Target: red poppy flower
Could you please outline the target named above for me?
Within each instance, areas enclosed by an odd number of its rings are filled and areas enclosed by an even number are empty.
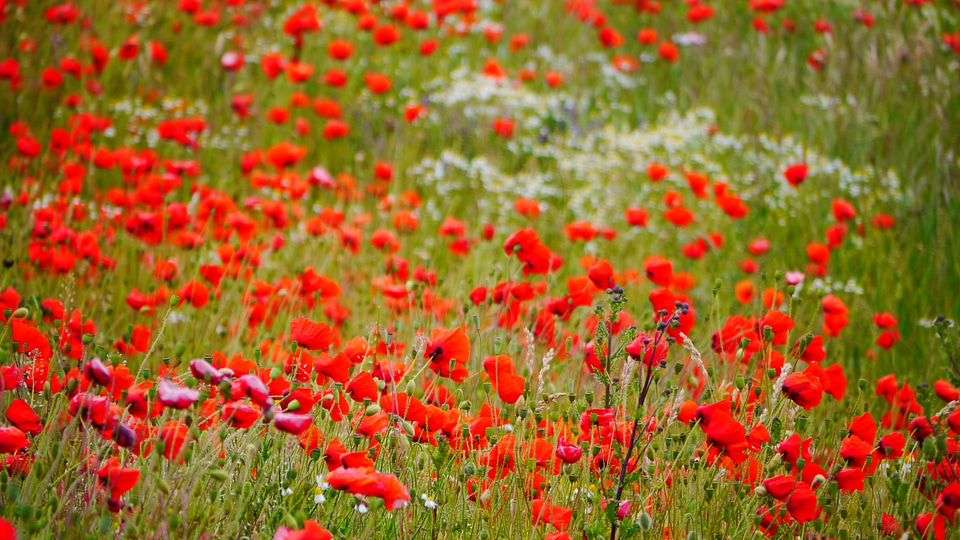
[[[21,399],[15,399],[10,403],[5,414],[5,418],[12,424],[24,432],[35,435],[40,433],[44,427],[40,422],[40,418],[25,400]]]
[[[551,504],[550,500],[536,499],[531,504],[534,525],[545,523],[549,523],[559,530],[564,531],[568,528],[572,518],[572,511],[571,509]]]
[[[183,387],[166,378],[164,378],[159,381],[157,395],[159,400],[164,406],[182,410],[190,407],[199,399],[200,395],[199,390]]]
[[[486,358],[482,363],[485,370],[499,396],[504,402],[512,404],[517,402],[524,392],[525,380],[516,374],[516,367],[512,359],[507,355],[498,355]]]
[[[28,441],[24,432],[16,427],[0,427],[0,454],[6,454],[14,452],[23,448],[27,445]]]
[[[113,499],[118,499],[135,486],[140,477],[140,470],[133,468],[122,467],[118,458],[114,457],[107,460],[99,470],[97,474],[100,484],[109,490]]]
[[[327,474],[326,481],[335,489],[344,490],[350,493],[383,498],[387,510],[393,510],[405,507],[410,502],[410,496],[408,491],[394,475],[379,473],[370,467],[358,468],[346,468],[342,467]]]
[[[809,410],[819,404],[821,400],[823,392],[822,387],[817,380],[809,377],[805,373],[799,372],[794,372],[787,376],[783,383],[782,390],[784,394],[793,401],[805,409]]]
[[[312,417],[307,414],[297,414],[291,413],[279,412],[274,414],[273,422],[275,427],[279,430],[290,434],[299,435],[309,428],[312,424]]]
[[[806,180],[809,169],[805,163],[797,163],[786,168],[783,174],[786,179],[792,186],[797,187]]]
[[[273,537],[273,540],[332,540],[333,537],[331,533],[312,519],[308,519],[304,521],[303,529],[297,530],[290,529],[286,527],[280,527]]]
[[[435,328],[431,337],[427,342],[424,354],[430,363],[430,367],[441,376],[448,377],[457,382],[462,382],[468,374],[465,365],[469,359],[471,350],[469,339],[463,329],[459,327],[452,329]]]
[[[291,339],[299,345],[309,350],[316,351],[324,350],[328,348],[333,344],[334,338],[333,331],[324,322],[314,322],[302,317],[299,317],[292,320],[290,324],[291,332]]]

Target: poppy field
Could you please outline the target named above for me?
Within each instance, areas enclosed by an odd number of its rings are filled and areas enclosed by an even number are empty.
[[[959,538],[960,530],[960,349],[955,321],[960,314],[960,6],[958,0],[163,0],[0,1],[0,539],[470,539]]]

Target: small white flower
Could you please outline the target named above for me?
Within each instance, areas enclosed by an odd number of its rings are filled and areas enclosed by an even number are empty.
[[[425,493],[421,495],[421,499],[422,499],[425,507],[429,509],[434,509],[439,506],[437,502],[430,496]]]
[[[316,475],[316,480],[317,486],[314,491],[314,500],[315,504],[321,504],[327,500],[324,495],[324,491],[330,488],[330,484],[325,481],[321,475]]]
[[[281,496],[288,496],[293,494],[293,489],[288,487],[286,488],[282,488],[281,491]]]
[[[355,508],[355,510],[359,512],[361,514],[366,514],[369,510],[367,506],[363,504],[358,504]]]

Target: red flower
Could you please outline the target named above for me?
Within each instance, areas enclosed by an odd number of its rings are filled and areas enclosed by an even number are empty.
[[[805,409],[809,410],[818,405],[822,398],[823,391],[821,385],[816,379],[808,377],[805,373],[795,372],[787,376],[783,383],[782,392],[793,401]]]
[[[36,435],[42,431],[44,425],[40,423],[40,418],[24,399],[15,399],[10,403],[5,414],[6,419],[15,426],[24,432]]]
[[[784,176],[786,179],[792,186],[797,187],[804,182],[808,174],[809,169],[807,165],[803,163],[799,163],[789,166],[784,172]]]
[[[582,456],[583,452],[583,448],[578,445],[568,443],[562,435],[558,441],[555,455],[565,463],[576,463]]]
[[[660,43],[658,50],[658,53],[661,58],[671,63],[676,62],[679,56],[679,49],[671,42],[665,41]]]
[[[507,355],[498,355],[486,358],[483,362],[483,366],[493,385],[499,396],[504,402],[512,404],[517,402],[522,395],[525,384],[525,380],[516,374],[516,367],[512,359]]]
[[[549,500],[537,499],[532,502],[533,524],[549,523],[562,532],[567,529],[572,519],[572,511],[571,509],[551,504]]]
[[[13,341],[19,344],[17,352],[23,353],[39,362],[48,362],[52,356],[52,349],[50,344],[46,337],[36,328],[18,319],[13,319],[11,324]]]
[[[763,481],[763,485],[769,495],[778,500],[783,501],[791,494],[796,486],[796,481],[793,476],[783,475],[779,475],[774,477],[768,478]]]
[[[462,382],[468,374],[465,365],[469,358],[471,349],[469,339],[463,329],[458,327],[454,329],[447,329],[437,328],[433,330],[431,339],[427,343],[424,354],[430,363],[430,367],[441,376],[448,377],[457,382]]]
[[[199,399],[200,395],[199,390],[183,387],[164,377],[159,383],[157,395],[160,401],[164,406],[182,410],[190,407]]]
[[[106,461],[97,474],[100,484],[110,490],[111,498],[118,499],[135,486],[140,477],[140,470],[133,468],[128,468],[120,466],[119,458],[114,457]]]
[[[500,137],[504,139],[509,139],[514,134],[515,124],[514,120],[506,118],[498,118],[493,121],[492,127],[495,133]]]
[[[673,269],[672,264],[669,260],[661,256],[655,255],[647,258],[644,264],[644,270],[648,279],[654,283],[662,287],[667,287],[671,284],[673,276]]]
[[[654,348],[654,338],[641,332],[625,349],[628,354],[636,361],[640,361],[649,368],[658,366],[666,359],[668,346],[664,339]]]
[[[17,531],[11,523],[4,519],[0,518],[0,539],[7,540],[17,540]]]
[[[327,324],[320,322],[314,322],[306,318],[299,317],[292,320],[290,324],[292,340],[302,347],[312,351],[324,350],[330,347],[334,341],[334,334]]]
[[[332,540],[333,536],[328,530],[321,526],[315,521],[311,519],[306,519],[304,523],[303,529],[297,530],[293,530],[286,527],[281,527],[274,536],[272,540]]]
[[[305,414],[298,414],[278,412],[274,416],[274,425],[278,430],[295,435],[299,435],[309,428],[312,424],[312,416]]]
[[[787,508],[793,518],[797,521],[801,523],[815,519],[819,513],[819,508],[817,504],[817,499],[811,487],[805,483],[799,483],[787,503]]]
[[[394,475],[379,473],[370,467],[352,468],[341,467],[331,472],[326,476],[326,480],[334,489],[345,490],[349,493],[383,498],[387,510],[393,510],[405,507],[410,502],[410,496],[406,487],[402,485]]]
[[[184,424],[175,420],[169,420],[160,428],[159,439],[164,445],[162,454],[165,458],[171,461],[182,461],[182,456],[185,445],[189,436],[189,428]]]
[[[0,427],[0,454],[5,454],[15,452],[25,447],[28,442],[26,435],[23,431],[16,427]]]

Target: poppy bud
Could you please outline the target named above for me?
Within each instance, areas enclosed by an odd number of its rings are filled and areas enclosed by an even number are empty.
[[[738,390],[742,390],[746,387],[746,382],[743,376],[741,375],[737,375],[735,379],[735,384]]]
[[[181,299],[179,295],[175,294],[172,294],[169,301],[169,306],[171,307],[175,307],[180,303]]]
[[[754,494],[761,497],[766,496],[768,493],[767,489],[762,485],[758,485],[754,490]]]
[[[646,512],[640,513],[637,523],[642,530],[647,531],[651,529],[653,525],[653,520],[651,516]]]
[[[214,469],[207,472],[209,476],[220,482],[225,482],[229,476],[227,472],[221,469]]]
[[[934,441],[929,436],[923,440],[922,447],[922,451],[926,460],[930,461],[935,461],[937,457],[937,450]]]
[[[867,385],[868,384],[866,380],[861,378],[858,382],[858,388],[862,391],[866,389]]]
[[[412,423],[405,420],[401,422],[401,424],[403,429],[406,434],[412,437],[415,433],[415,429]]]
[[[803,458],[798,458],[796,461],[796,467],[798,471],[802,471],[805,466],[806,462],[807,461]]]
[[[94,335],[90,333],[84,333],[81,340],[83,344],[89,344],[93,341],[94,337]]]
[[[364,416],[373,416],[381,412],[381,408],[378,403],[373,403],[366,407],[364,411]]]
[[[157,481],[157,485],[160,491],[168,496],[171,492],[171,486],[165,479],[161,478]],[[164,443],[161,441],[157,443],[158,450],[161,450],[160,446]]]
[[[14,311],[11,315],[12,318],[26,318],[29,314],[29,310],[25,307],[20,307]]]
[[[225,378],[219,382],[219,388],[225,399],[230,399],[232,396],[232,388],[231,381]]]

